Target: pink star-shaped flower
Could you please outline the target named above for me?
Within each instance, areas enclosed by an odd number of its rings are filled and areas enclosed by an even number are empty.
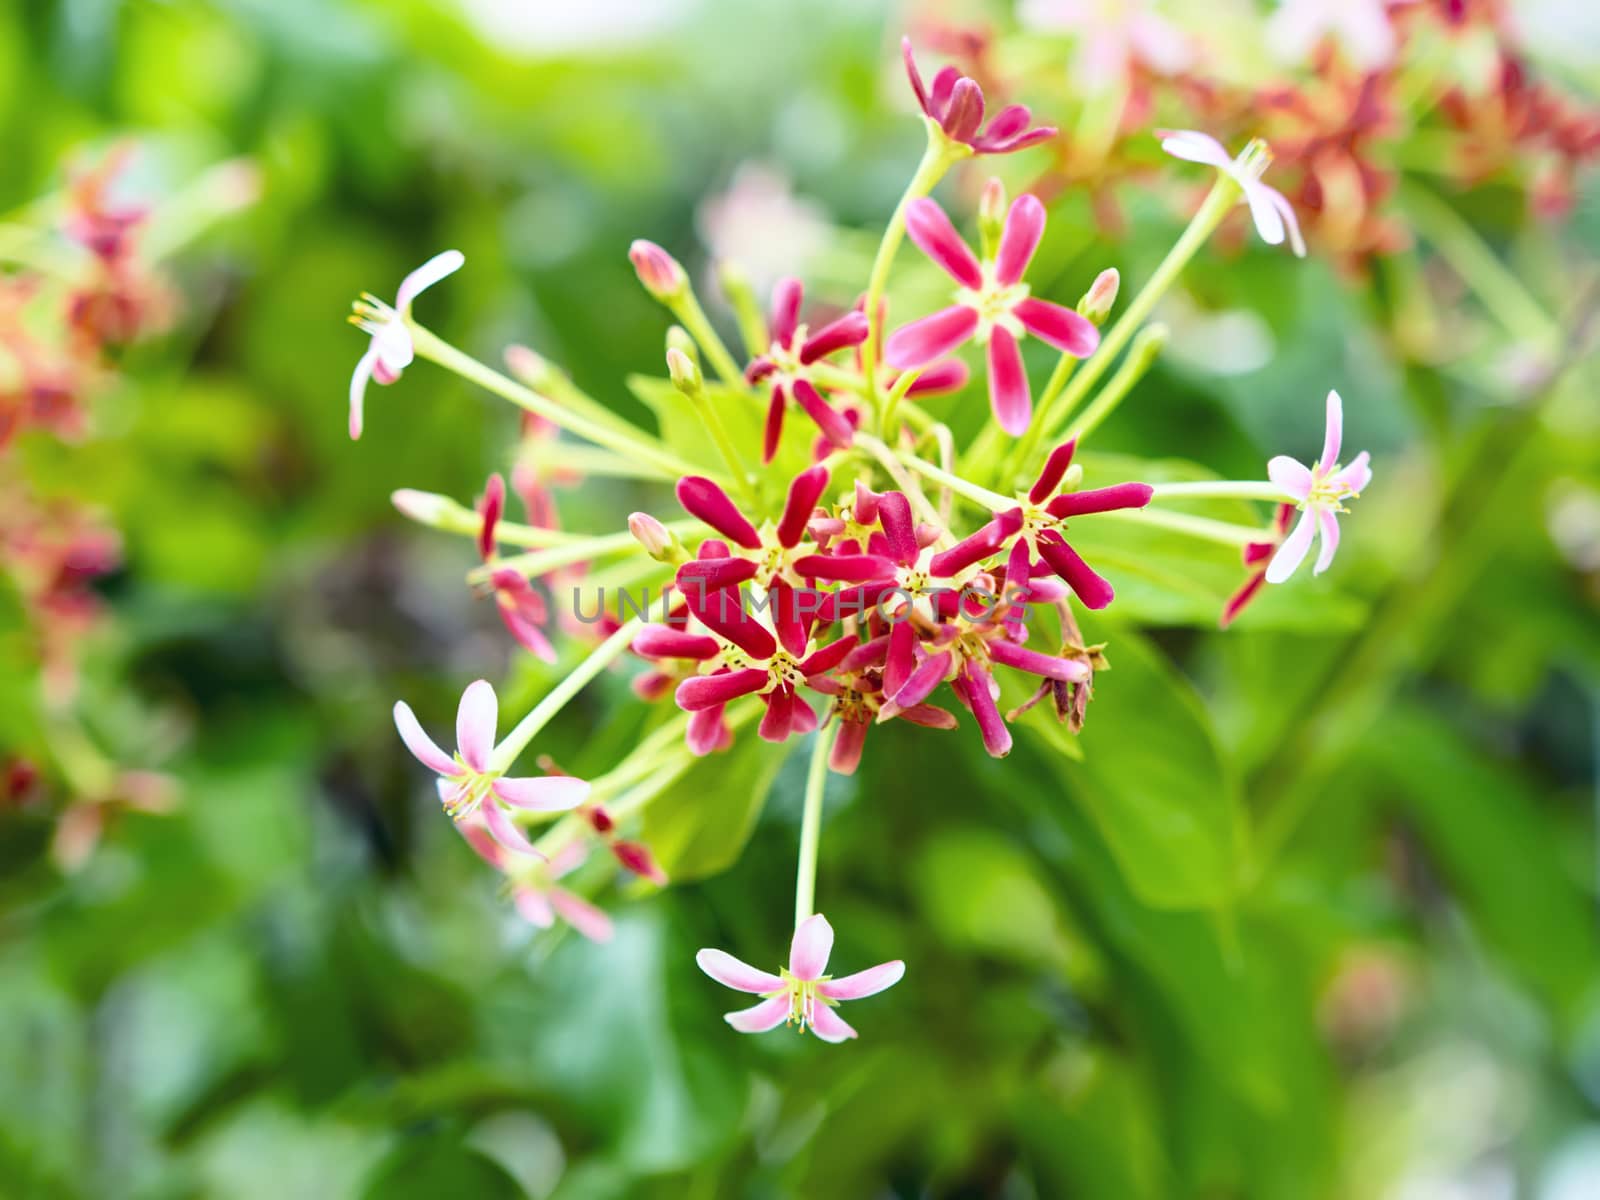
[[[905,968],[902,960],[894,960],[836,979],[824,974],[833,944],[833,929],[819,912],[803,920],[794,932],[788,965],[775,974],[757,969],[719,949],[701,949],[696,956],[697,965],[710,977],[732,989],[763,996],[761,1004],[724,1015],[728,1023],[739,1032],[762,1033],[783,1024],[794,1024],[802,1034],[808,1028],[824,1041],[836,1043],[857,1037],[856,1031],[833,1011],[840,1001],[860,999],[885,990],[903,978]]]
[[[1268,564],[1265,576],[1267,583],[1280,583],[1289,579],[1307,555],[1314,537],[1320,535],[1320,552],[1312,572],[1319,575],[1330,566],[1338,547],[1340,535],[1337,514],[1347,511],[1342,502],[1360,495],[1372,478],[1368,452],[1362,451],[1348,466],[1340,466],[1338,459],[1342,438],[1342,403],[1337,391],[1328,392],[1325,440],[1322,454],[1317,463],[1309,467],[1288,456],[1275,456],[1268,464],[1269,478],[1293,497],[1301,511],[1301,517]]]
[[[413,338],[406,324],[413,301],[421,292],[464,266],[464,256],[458,250],[448,250],[435,256],[406,276],[399,287],[393,308],[368,293],[357,305],[351,321],[371,336],[371,341],[352,374],[349,392],[349,432],[352,439],[359,439],[362,433],[364,396],[369,380],[384,385],[393,384],[414,358]]]

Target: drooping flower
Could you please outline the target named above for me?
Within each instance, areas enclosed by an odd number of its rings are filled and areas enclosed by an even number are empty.
[[[709,948],[699,950],[695,961],[708,976],[730,988],[764,997],[759,1005],[726,1014],[725,1019],[737,1032],[762,1033],[784,1024],[792,1024],[803,1034],[808,1028],[825,1042],[837,1043],[857,1037],[856,1031],[833,1011],[841,1001],[864,998],[887,989],[904,977],[904,961],[892,960],[838,979],[824,974],[833,945],[834,931],[820,912],[801,921],[794,934],[788,963],[776,975],[751,966],[723,951]]]
[[[949,140],[980,154],[1000,154],[1018,151],[1053,137],[1057,132],[1054,127],[1031,127],[1031,113],[1025,105],[1017,104],[1006,106],[984,127],[985,104],[982,90],[974,80],[961,74],[956,67],[947,65],[936,74],[930,87],[925,85],[916,64],[910,39],[903,38],[902,52],[908,77],[919,107],[927,120],[937,127]]]
[[[1261,139],[1251,140],[1237,157],[1230,157],[1220,142],[1203,132],[1158,130],[1162,149],[1174,157],[1211,166],[1232,179],[1241,189],[1259,236],[1269,245],[1280,245],[1287,237],[1295,256],[1304,257],[1306,250],[1293,207],[1282,193],[1262,181],[1262,175],[1272,160],[1271,151]]]
[[[506,876],[513,904],[522,917],[537,928],[549,929],[558,916],[583,936],[598,943],[608,942],[615,932],[612,920],[605,912],[570,890],[557,885],[556,881],[576,870],[587,858],[587,849],[580,842],[569,842],[548,859],[543,861],[511,858],[476,817],[457,826],[467,842],[489,865]]]
[[[1273,536],[1268,540],[1255,541],[1245,544],[1241,553],[1243,564],[1251,571],[1244,583],[1227,599],[1219,619],[1219,627],[1226,628],[1233,623],[1266,584],[1267,566],[1286,537],[1297,508],[1292,502],[1278,505],[1273,518]]]
[[[453,757],[441,749],[422,728],[409,705],[402,701],[394,705],[394,721],[403,742],[420,762],[438,775],[437,787],[444,810],[457,823],[479,812],[490,833],[504,848],[526,854],[539,853],[513,821],[507,809],[547,813],[570,810],[588,799],[590,784],[569,776],[511,778],[490,767],[496,736],[498,705],[493,686],[479,679],[465,689],[457,711],[457,752]]]
[[[1268,563],[1265,577],[1268,584],[1287,581],[1307,555],[1314,537],[1320,537],[1320,551],[1312,572],[1319,575],[1330,566],[1338,547],[1340,533],[1336,514],[1347,512],[1342,501],[1359,496],[1372,478],[1368,453],[1363,451],[1347,465],[1341,466],[1338,461],[1342,438],[1342,400],[1336,391],[1330,391],[1327,398],[1325,441],[1320,459],[1310,468],[1288,456],[1275,456],[1268,464],[1269,478],[1297,501],[1302,516]]]
[[[796,278],[783,278],[774,286],[770,324],[770,345],[767,353],[754,359],[745,373],[749,383],[770,382],[770,399],[763,440],[763,462],[770,463],[776,452],[781,435],[787,397],[791,395],[834,446],[849,447],[854,430],[850,422],[821,395],[810,378],[808,368],[831,353],[861,344],[868,336],[868,324],[864,313],[854,310],[826,324],[813,335],[799,319],[803,296],[802,283]]]
[[[497,551],[496,530],[504,510],[505,485],[501,476],[497,473],[490,476],[484,492],[477,505],[481,520],[478,538],[478,548],[485,563],[491,568],[490,583],[499,613],[508,630],[519,644],[546,662],[555,662],[557,654],[544,630],[549,615],[544,597],[522,573],[508,567],[496,566]]]
[[[1034,297],[1021,279],[1042,237],[1046,220],[1044,206],[1036,197],[1025,193],[1012,202],[994,255],[980,262],[934,200],[922,198],[907,207],[907,231],[912,240],[960,285],[955,304],[897,329],[886,342],[885,359],[893,368],[910,369],[926,365],[971,339],[988,347],[989,391],[994,417],[1006,432],[1017,437],[1026,431],[1031,417],[1031,394],[1017,339],[1030,333],[1058,349],[1081,358],[1093,353],[1100,341],[1096,325],[1070,308]]]
[[[397,292],[395,303],[392,307],[368,293],[356,305],[350,322],[372,336],[369,347],[358,362],[350,381],[349,433],[352,439],[359,439],[363,426],[363,407],[366,388],[369,380],[384,385],[393,384],[414,359],[414,345],[407,323],[414,300],[421,292],[459,269],[464,263],[464,256],[457,250],[447,250],[435,256],[405,277]]]

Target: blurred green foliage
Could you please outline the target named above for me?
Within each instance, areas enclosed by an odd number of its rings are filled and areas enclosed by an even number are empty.
[[[629,375],[659,375],[663,321],[624,257],[629,239],[649,235],[701,269],[694,206],[749,158],[779,163],[843,230],[812,265],[820,293],[848,302],[920,146],[894,65],[895,19],[879,5],[825,2],[571,6],[566,26],[589,36],[540,51],[464,16],[491,6],[303,0],[27,1],[0,8],[0,210],[61,186],[65,155],[131,135],[150,188],[169,191],[212,160],[248,154],[265,172],[262,202],[177,258],[189,314],[165,342],[131,351],[88,444],[26,447],[33,477],[104,507],[126,537],[126,568],[105,585],[116,614],[85,666],[92,733],[122,762],[172,772],[185,798],[174,816],[127,815],[79,872],[62,876],[45,857],[52,806],[6,813],[0,852],[0,1195],[22,1197],[851,1196],[1172,1197],[1583,1196],[1600,1174],[1600,1020],[1594,911],[1600,489],[1592,370],[1522,425],[1484,334],[1482,362],[1407,362],[1393,342],[1385,287],[1263,252],[1211,250],[1190,279],[1193,314],[1246,313],[1277,350],[1266,365],[1226,375],[1175,352],[1107,428],[1089,479],[1196,477],[1191,460],[1246,478],[1279,446],[1313,447],[1329,383],[1345,391],[1349,435],[1383,464],[1332,575],[1265,598],[1225,637],[1211,627],[1240,574],[1233,556],[1134,528],[1084,529],[1083,552],[1118,580],[1119,607],[1087,631],[1111,657],[1080,740],[1034,714],[1007,762],[986,759],[974,734],[876,728],[859,775],[830,781],[821,891],[850,965],[904,957],[906,983],[851,1013],[863,1036],[847,1048],[728,1032],[722,993],[693,968],[697,946],[725,946],[764,965],[787,943],[805,753],[777,756],[747,735],[651,809],[644,833],[682,884],[643,903],[614,899],[619,934],[608,947],[526,928],[435,806],[388,720],[396,696],[442,727],[465,679],[494,676],[508,710],[544,692],[563,670],[512,656],[490,609],[458,584],[471,550],[405,526],[386,499],[400,485],[470,498],[505,458],[516,416],[425,364],[370,397],[366,436],[345,439],[342,389],[363,344],[342,319],[359,289],[383,294],[432,251],[459,245],[469,269],[425,301],[428,324],[486,360],[525,340],[626,416],[676,423]],[[1058,205],[1036,269],[1038,291],[1070,300],[1106,264],[1142,279],[1180,228],[1171,208],[1129,188],[1130,238],[1109,242],[1076,196]],[[1599,210],[1588,194],[1565,234],[1534,227],[1506,193],[1486,188],[1462,208],[1562,320],[1592,263]],[[641,732],[622,678],[591,688],[540,743],[574,771],[604,770]],[[597,480],[560,496],[569,527],[607,530],[660,496],[636,484]],[[0,743],[35,751],[44,738],[18,668],[0,676]],[[933,406],[964,442],[984,414],[972,394]],[[895,301],[911,310],[935,283],[905,256]],[[1306,813],[1276,858],[1262,849],[1282,811]]]

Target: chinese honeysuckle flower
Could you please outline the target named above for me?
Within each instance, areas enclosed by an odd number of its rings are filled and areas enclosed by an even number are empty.
[[[1005,107],[984,128],[985,102],[980,86],[953,66],[945,66],[935,75],[930,87],[925,85],[915,60],[909,37],[902,39],[902,52],[908,78],[919,107],[927,120],[937,127],[948,140],[979,154],[1004,154],[1021,150],[1055,136],[1055,127],[1031,127],[1031,111],[1024,105],[1016,104]]]
[[[1023,194],[1011,204],[994,256],[980,262],[935,201],[925,198],[914,201],[907,209],[908,236],[960,285],[955,304],[897,329],[886,342],[885,361],[900,371],[925,366],[972,338],[988,348],[989,389],[992,409],[1000,426],[1014,437],[1026,432],[1031,416],[1031,394],[1017,339],[1030,333],[1065,353],[1082,358],[1092,353],[1100,343],[1096,325],[1071,308],[1032,297],[1021,279],[1042,237],[1045,224],[1045,207],[1034,195]]]
[[[860,999],[885,990],[904,977],[904,962],[896,959],[838,979],[824,974],[833,944],[834,931],[820,912],[803,920],[794,932],[788,965],[776,975],[751,966],[719,949],[701,949],[696,956],[697,965],[710,977],[730,988],[764,997],[760,1004],[724,1015],[728,1023],[739,1032],[762,1033],[783,1024],[794,1024],[802,1034],[808,1028],[823,1040],[834,1044],[856,1037],[856,1031],[833,1011],[840,1001]]]
[[[1269,479],[1295,499],[1302,514],[1267,566],[1265,580],[1274,584],[1286,581],[1306,557],[1314,537],[1320,536],[1320,551],[1312,572],[1319,575],[1330,566],[1340,541],[1337,514],[1347,511],[1341,502],[1359,495],[1371,479],[1368,453],[1363,451],[1344,467],[1338,463],[1342,434],[1342,403],[1337,391],[1328,392],[1325,440],[1321,458],[1310,468],[1288,456],[1275,456],[1268,464]]]
[[[1280,245],[1287,237],[1295,256],[1305,257],[1306,249],[1293,207],[1282,193],[1263,182],[1261,177],[1272,158],[1270,149],[1259,139],[1252,140],[1237,157],[1231,157],[1221,143],[1209,135],[1196,131],[1157,130],[1163,151],[1175,157],[1211,166],[1231,178],[1241,189],[1259,236],[1269,245]]]
[[[394,306],[390,306],[370,294],[364,294],[349,320],[371,336],[369,347],[358,363],[351,377],[349,396],[349,431],[351,439],[359,439],[363,426],[363,407],[366,388],[369,380],[384,385],[393,384],[414,358],[413,340],[407,325],[412,303],[421,292],[464,266],[464,256],[458,250],[447,250],[435,256],[406,276],[399,287]]]
[[[476,818],[460,824],[459,829],[470,846],[493,868],[506,876],[513,904],[524,919],[540,930],[552,928],[557,916],[590,941],[608,942],[615,930],[611,918],[603,911],[568,889],[558,886],[556,882],[582,865],[589,854],[581,843],[569,842],[544,862],[512,859]]]
[[[495,840],[508,849],[525,854],[539,853],[510,817],[507,808],[546,813],[570,810],[585,802],[591,789],[587,782],[568,776],[510,778],[489,766],[496,737],[498,706],[494,689],[486,680],[478,680],[466,687],[457,712],[457,754],[448,755],[423,730],[409,705],[402,701],[394,706],[394,719],[399,734],[413,756],[438,775],[437,787],[446,814],[459,822],[478,812]]]

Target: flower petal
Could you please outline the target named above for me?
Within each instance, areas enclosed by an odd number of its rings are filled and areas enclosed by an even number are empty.
[[[763,434],[762,463],[769,464],[775,456],[781,437],[786,404],[786,393],[782,381],[773,383]]]
[[[1335,389],[1329,391],[1326,402],[1326,418],[1325,439],[1318,465],[1322,473],[1327,474],[1337,465],[1342,441],[1343,418],[1341,398]]]
[[[512,897],[514,905],[521,916],[536,928],[547,929],[554,924],[554,912],[546,892],[532,887],[520,886],[513,889]]]
[[[931,655],[912,672],[901,687],[892,694],[888,693],[890,702],[881,711],[894,716],[901,715],[902,711],[918,705],[930,695],[949,674],[953,659],[949,650]]]
[[[1055,303],[1031,297],[1020,301],[1013,306],[1012,312],[1028,331],[1051,346],[1082,359],[1093,353],[1099,344],[1100,336],[1097,327],[1085,317],[1071,309]]]
[[[1044,206],[1035,195],[1024,193],[1016,198],[1011,205],[1006,218],[996,256],[995,267],[997,282],[1004,287],[1009,287],[1020,281],[1042,238],[1046,219]],[[1025,124],[1028,113],[1023,109],[1022,117]]]
[[[784,508],[776,529],[776,537],[781,546],[791,549],[799,543],[819,500],[829,481],[829,471],[821,466],[813,466],[797,475],[789,488]]]
[[[1157,135],[1161,140],[1161,150],[1177,158],[1197,162],[1219,168],[1225,168],[1231,165],[1232,159],[1222,144],[1208,134],[1196,131],[1180,131],[1158,130]]]
[[[1316,527],[1315,515],[1308,510],[1302,513],[1296,525],[1267,566],[1265,576],[1268,583],[1281,583],[1290,578],[1308,553]]]
[[[823,982],[817,988],[819,994],[830,999],[839,1000],[855,1000],[876,994],[892,986],[903,978],[905,971],[904,961],[892,960],[852,974]]]
[[[818,913],[805,918],[797,928],[792,939],[789,962],[789,972],[802,981],[816,980],[825,972],[835,937],[831,926],[822,914]]]
[[[1313,575],[1321,575],[1331,564],[1338,548],[1340,539],[1340,531],[1336,514],[1332,511],[1324,510],[1318,514],[1319,536],[1319,555],[1313,568]]]
[[[887,491],[879,499],[879,523],[887,540],[892,557],[902,566],[911,566],[916,563],[919,553],[910,503],[905,494],[897,491]]]
[[[679,502],[688,513],[735,542],[749,549],[760,549],[762,545],[759,534],[719,485],[707,478],[700,476],[684,476],[677,484],[675,490]]]
[[[363,430],[363,411],[365,390],[372,377],[378,354],[378,348],[374,340],[358,362],[352,374],[349,389],[349,408],[348,429],[351,440],[359,440]]]
[[[702,661],[715,657],[721,647],[711,636],[692,634],[663,625],[653,624],[643,626],[636,635],[630,648],[640,655],[651,658],[681,658]]]
[[[561,888],[551,888],[548,899],[556,912],[573,928],[584,937],[597,943],[609,942],[614,935],[614,926],[610,917],[605,912],[573,893]]]
[[[983,280],[981,267],[970,249],[936,201],[922,197],[911,204],[906,211],[906,233],[917,246],[958,283],[967,288],[976,290],[982,287]]]
[[[1104,609],[1114,598],[1114,590],[1109,582],[1092,570],[1082,558],[1053,530],[1038,538],[1039,551],[1046,562],[1071,588],[1085,606],[1093,610]]]
[[[1012,748],[1012,737],[999,712],[994,695],[990,672],[974,660],[969,660],[962,671],[963,695],[978,724],[986,750],[992,757],[1006,757]]]
[[[1289,456],[1281,455],[1272,458],[1268,464],[1268,474],[1271,481],[1297,500],[1304,500],[1309,497],[1313,483],[1312,470]]]
[[[706,676],[698,676],[683,680],[675,692],[675,702],[679,708],[692,713],[715,707],[719,708],[733,699],[756,692],[767,683],[768,673],[761,669],[750,668],[734,671],[720,672]]]
[[[1018,345],[1010,332],[998,325],[993,329],[988,349],[989,387],[992,411],[1000,427],[1014,438],[1026,433],[1031,417],[1031,399],[1028,382]]]
[[[1344,484],[1354,493],[1358,494],[1366,489],[1371,480],[1370,456],[1367,451],[1363,451],[1334,477],[1335,481]]]
[[[1087,666],[1079,660],[1056,657],[1037,652],[1004,640],[994,640],[988,643],[990,658],[997,663],[1044,677],[1075,683],[1087,682],[1091,674]]]
[[[868,337],[869,328],[865,313],[858,311],[851,311],[825,326],[806,340],[798,357],[803,364],[810,364],[840,349],[859,345]]]
[[[854,720],[840,720],[829,756],[828,765],[830,770],[840,775],[853,775],[858,767],[863,753],[868,727],[868,722]]]
[[[780,347],[787,347],[795,334],[803,298],[803,286],[800,280],[792,277],[783,277],[774,284],[771,303],[771,341]]]
[[[1287,232],[1292,251],[1298,257],[1305,258],[1307,251],[1306,245],[1300,229],[1297,216],[1290,201],[1278,190],[1263,184],[1261,187],[1268,200],[1279,213]]]
[[[1244,183],[1243,190],[1258,234],[1265,243],[1276,246],[1284,241],[1286,233],[1283,217],[1273,202],[1271,194],[1274,190],[1254,179]]]
[[[507,804],[528,811],[551,812],[567,811],[585,802],[590,794],[590,785],[587,781],[570,776],[500,778],[491,786],[494,793]]]
[[[968,340],[976,330],[979,320],[977,311],[965,305],[954,305],[901,327],[890,334],[885,347],[885,361],[897,371],[920,367],[946,355]]]
[[[497,722],[497,699],[492,685],[481,679],[470,684],[463,693],[457,712],[457,748],[466,764],[476,771],[485,771],[495,742]]]
[[[775,1028],[786,1021],[790,1012],[790,999],[786,994],[771,998],[747,1009],[724,1014],[724,1018],[731,1027],[742,1033],[761,1033]]]
[[[464,254],[454,249],[441,252],[408,274],[401,283],[397,293],[396,308],[405,314],[418,294],[464,266]]]
[[[1154,493],[1150,485],[1137,482],[1125,482],[1105,487],[1061,494],[1047,504],[1047,512],[1058,518],[1063,518],[1144,507],[1149,503]]]
[[[846,417],[827,402],[808,379],[796,379],[792,386],[794,398],[823,434],[837,448],[847,448],[853,443],[854,428]]]
[[[811,1025],[812,1032],[823,1041],[833,1044],[856,1038],[857,1032],[830,1007],[825,1005],[818,1005],[813,1013]]]
[[[1076,437],[1055,447],[1047,459],[1028,495],[1029,502],[1033,504],[1043,503],[1057,488],[1070,465],[1076,448]]]
[[[479,810],[490,833],[500,845],[515,852],[543,858],[542,854],[528,839],[494,799],[485,799]]]
[[[397,729],[405,745],[417,759],[431,770],[442,775],[454,775],[459,769],[453,758],[438,746],[422,728],[409,705],[402,701],[395,704],[393,714]]]

